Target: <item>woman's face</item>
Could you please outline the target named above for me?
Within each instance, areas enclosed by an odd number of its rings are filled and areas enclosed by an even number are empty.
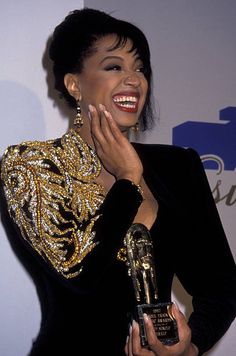
[[[103,104],[111,114],[118,125],[124,131],[133,126],[137,122],[145,102],[148,86],[148,84],[143,72],[143,63],[135,52],[129,52],[132,44],[129,39],[123,47],[112,50],[111,49],[117,39],[115,35],[110,35],[98,40],[95,44],[96,52],[84,60],[82,72],[77,75],[78,79],[78,85],[80,93],[80,101],[82,114],[88,116],[88,105],[92,104],[98,109],[98,104]]]

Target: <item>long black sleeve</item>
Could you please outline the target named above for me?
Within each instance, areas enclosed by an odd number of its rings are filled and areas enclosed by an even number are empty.
[[[211,191],[205,171],[198,153],[194,150],[173,146],[149,144],[151,145],[135,144],[134,145],[142,160],[144,168],[144,178],[159,203],[159,210],[157,220],[152,232],[156,259],[157,277],[159,288],[159,296],[163,301],[171,299],[171,283],[175,273],[184,288],[192,298],[193,312],[189,320],[189,325],[192,331],[192,340],[198,347],[201,354],[208,350],[223,336],[236,316],[236,267]]]
[[[190,175],[187,179],[189,183],[186,194],[188,197],[188,227],[189,237],[184,242],[182,254],[178,255],[179,263],[179,268],[177,272],[178,277],[185,288],[192,297],[193,306],[194,310],[189,320],[189,324],[192,331],[192,340],[198,347],[201,354],[211,348],[224,334],[234,319],[236,314],[236,272],[235,263],[213,198],[204,169],[199,156],[193,149],[186,150]]]
[[[3,188],[1,185],[1,200],[2,220],[6,229],[11,236],[8,238],[15,244],[26,249],[29,253],[38,267],[43,269],[44,272],[48,273],[61,284],[79,294],[85,294],[93,293],[104,273],[115,259],[119,249],[122,245],[125,234],[132,222],[142,201],[142,197],[133,183],[128,180],[123,179],[115,182],[106,197],[98,212],[99,217],[96,222],[94,228],[97,244],[89,254],[84,259],[81,264],[82,269],[78,276],[71,279],[67,279],[60,275],[45,258],[42,258],[34,249],[28,241],[23,238],[19,228],[7,212],[7,203],[3,192]]]
[[[95,182],[96,174],[99,174],[99,159],[93,151],[73,129],[60,139],[43,142],[32,141],[8,147],[1,160],[2,206],[5,202],[5,209],[9,214],[3,212],[2,216],[11,239],[21,242],[32,257],[32,262],[42,267],[44,272],[48,273],[67,288],[72,288],[74,292],[81,294],[91,293],[97,286],[103,274],[116,259],[117,254],[122,245],[124,236],[135,216],[142,201],[142,196],[137,188],[131,181],[124,179],[119,180],[114,183],[109,192],[105,194],[103,187]],[[15,228],[8,229],[11,225]]]

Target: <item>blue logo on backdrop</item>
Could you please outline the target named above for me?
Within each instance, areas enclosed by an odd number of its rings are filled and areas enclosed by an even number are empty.
[[[194,148],[198,152],[202,159],[205,169],[219,170],[219,165],[223,165],[222,169],[233,171],[236,166],[236,107],[228,107],[220,110],[219,120],[222,122],[216,123],[188,121],[173,128],[173,144],[181,146]]]
[[[188,121],[173,128],[173,144],[184,147],[193,147],[200,155],[205,169],[215,170],[218,177],[224,171],[234,171],[236,167],[236,107],[227,107],[219,111],[219,123],[200,122],[194,121]],[[216,202],[225,200],[226,205],[233,205],[236,201],[234,197],[236,190],[236,185],[232,185],[226,192],[222,193],[222,180],[218,179],[215,186],[212,191]]]

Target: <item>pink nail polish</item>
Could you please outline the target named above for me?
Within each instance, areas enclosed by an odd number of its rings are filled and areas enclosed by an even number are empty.
[[[90,112],[94,112],[94,108],[90,103],[88,106]]]
[[[105,106],[101,104],[99,104],[99,108],[101,111],[105,111]]]
[[[129,335],[133,334],[132,333],[132,325],[130,325],[129,330]]]

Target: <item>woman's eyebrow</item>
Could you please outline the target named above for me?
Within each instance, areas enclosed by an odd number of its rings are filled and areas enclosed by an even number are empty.
[[[113,59],[124,61],[124,58],[120,56],[107,56],[103,58],[100,62],[101,65],[104,61],[112,59],[115,60]],[[141,61],[141,58],[138,56],[134,58],[134,60],[135,62],[140,61]]]
[[[103,58],[100,63],[101,64],[106,60],[112,59],[121,60],[123,61],[124,59],[122,57],[118,56],[107,56]]]

